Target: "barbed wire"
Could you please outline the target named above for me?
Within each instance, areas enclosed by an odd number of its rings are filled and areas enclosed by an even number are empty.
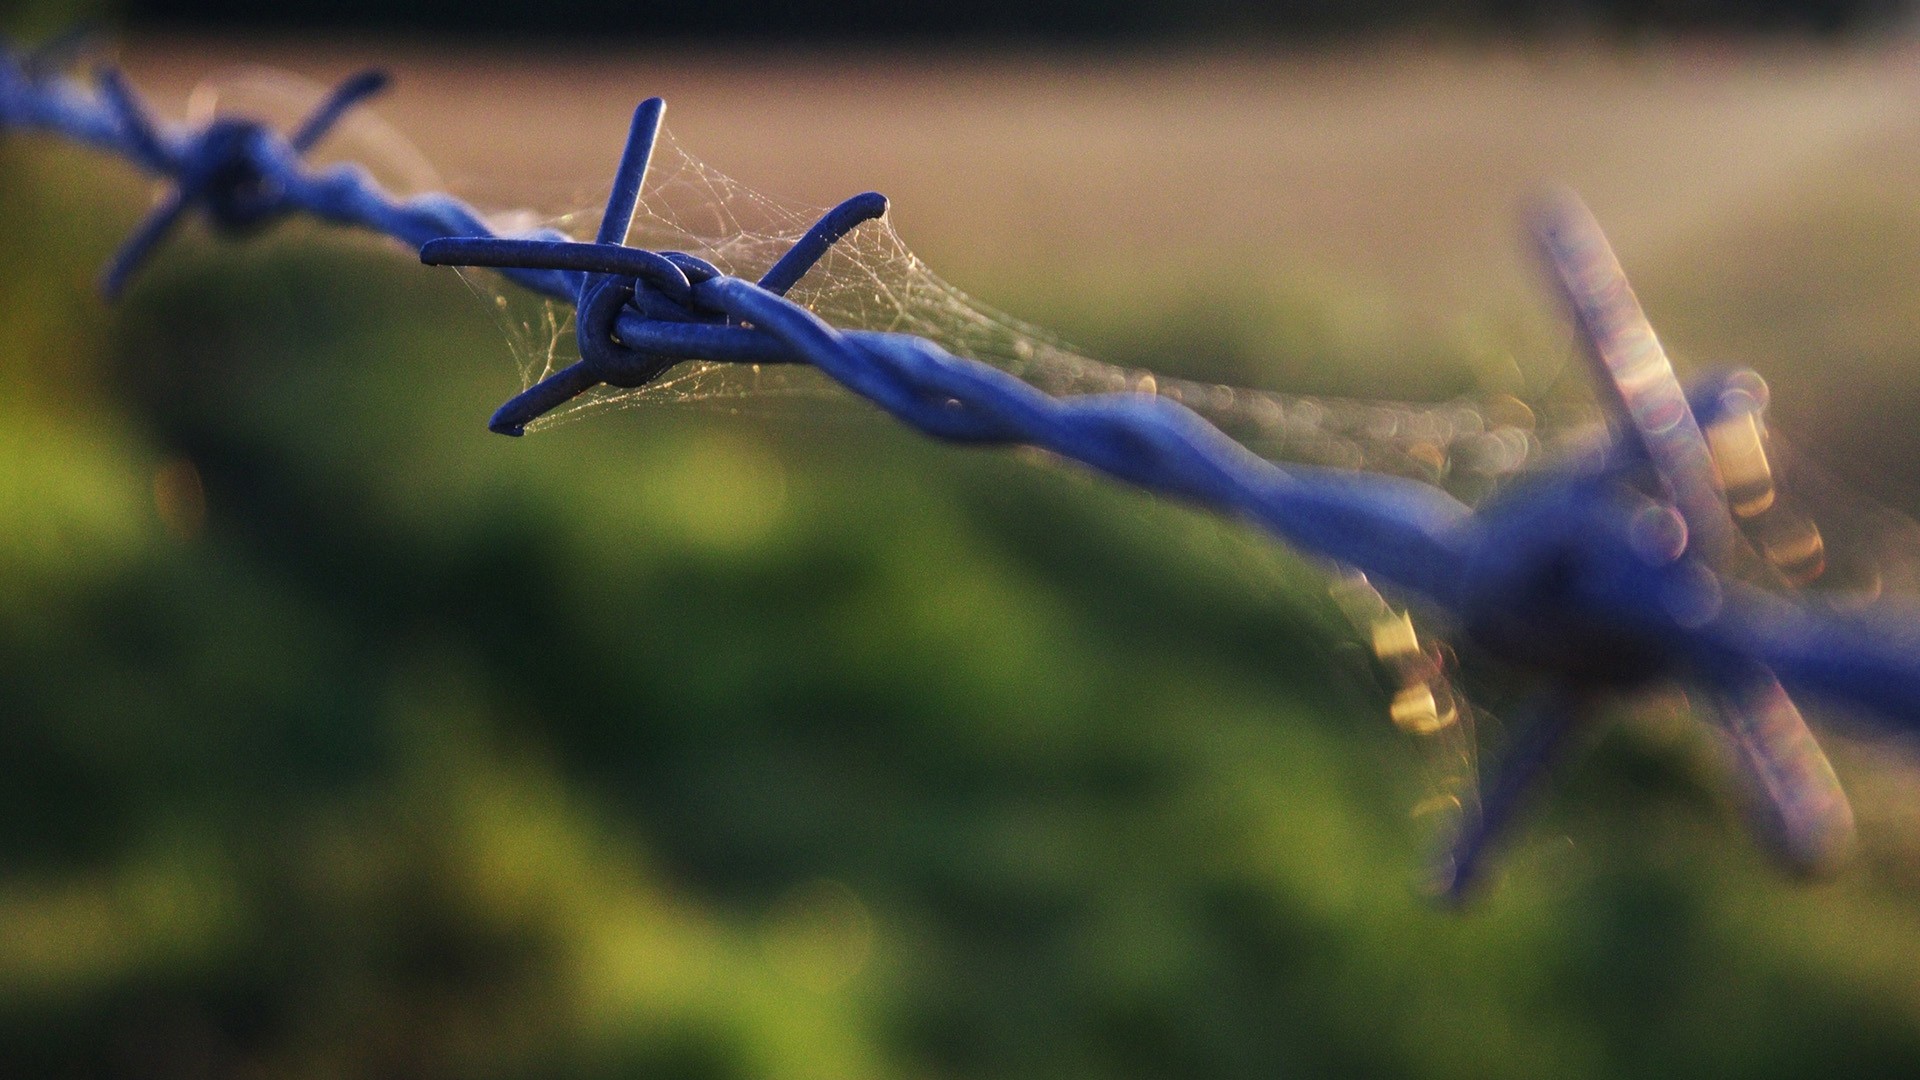
[[[423,261],[490,266],[535,292],[576,305],[581,361],[514,397],[489,422],[497,433],[518,434],[529,421],[594,385],[639,386],[682,360],[770,364],[807,362],[923,433],[953,442],[1034,445],[1150,490],[1252,518],[1309,553],[1366,567],[1405,588],[1452,603],[1447,566],[1461,554],[1447,537],[1471,511],[1452,497],[1419,481],[1328,469],[1282,468],[1251,453],[1186,407],[1158,397],[1128,393],[1055,399],[1009,374],[910,335],[834,329],[782,295],[847,231],[886,212],[886,200],[874,192],[854,197],[831,211],[756,283],[733,278],[693,255],[628,248],[620,244],[633,217],[665,103],[653,98],[638,107],[596,243],[582,245],[551,229],[511,238],[496,236],[473,207],[439,192],[398,200],[355,163],[314,169],[303,158],[349,110],[386,87],[385,75],[367,71],[343,81],[289,137],[257,121],[221,116],[194,130],[160,125],[117,71],[103,68],[90,88],[38,58],[0,49],[0,126],[40,130],[112,153],[174,186],[107,264],[99,285],[109,298],[120,291],[184,215],[199,208],[218,233],[244,237],[294,213],[382,233],[421,249]]]
[[[1789,696],[1788,687],[1865,710],[1896,732],[1920,734],[1920,623],[1907,611],[1846,612],[1767,590],[1748,568],[1702,428],[1749,419],[1759,410],[1748,375],[1706,380],[1684,393],[1598,227],[1577,200],[1558,198],[1538,218],[1536,231],[1590,347],[1619,435],[1603,450],[1546,468],[1477,510],[1418,480],[1347,470],[1280,465],[1257,456],[1182,404],[1140,392],[1056,398],[1010,374],[912,335],[836,328],[784,295],[847,233],[886,214],[886,199],[866,192],[829,211],[755,282],[733,276],[690,254],[625,247],[665,105],[657,97],[638,106],[596,240],[582,244],[553,229],[500,237],[471,206],[443,193],[397,199],[356,164],[312,168],[305,157],[350,110],[387,87],[386,76],[368,71],[341,82],[290,135],[245,118],[218,117],[196,128],[161,124],[112,68],[83,84],[56,52],[22,53],[0,43],[0,129],[38,130],[120,156],[171,187],[108,263],[99,284],[109,298],[122,290],[181,218],[198,210],[220,234],[246,235],[294,214],[375,231],[417,248],[426,264],[494,267],[515,283],[575,307],[580,361],[525,390],[496,411],[488,426],[506,435],[597,385],[642,386],[682,361],[811,365],[914,429],[954,444],[1035,446],[1133,485],[1252,522],[1303,553],[1358,570],[1445,612],[1484,649],[1533,673],[1547,686],[1478,811],[1463,827],[1442,870],[1442,888],[1458,896],[1572,727],[1594,714],[1597,699],[1673,678],[1704,688],[1748,778],[1762,839],[1791,866],[1810,871],[1833,864],[1853,836],[1847,800]]]
[[[303,159],[351,109],[387,88],[388,76],[378,71],[361,72],[337,86],[289,136],[264,124],[243,118],[219,117],[194,130],[159,123],[115,68],[101,68],[91,88],[65,73],[61,61],[68,46],[63,39],[56,50],[21,53],[0,40],[0,127],[39,130],[119,156],[173,186],[108,263],[98,282],[104,295],[114,298],[185,215],[198,208],[217,232],[234,237],[246,236],[295,213],[384,234],[415,247],[437,237],[493,235],[477,210],[451,196],[436,192],[402,200],[387,192],[358,163],[311,169]],[[506,276],[524,287],[560,300],[572,296],[575,284],[570,275],[508,270]]]

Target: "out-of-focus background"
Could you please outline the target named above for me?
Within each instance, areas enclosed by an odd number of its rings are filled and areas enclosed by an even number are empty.
[[[1920,1059],[1920,783],[1898,746],[1835,742],[1863,821],[1860,859],[1831,883],[1787,881],[1745,839],[1716,748],[1674,702],[1620,718],[1555,783],[1491,893],[1462,915],[1420,897],[1427,756],[1387,721],[1381,679],[1326,595],[1323,575],[1248,531],[1025,455],[940,447],[845,401],[644,407],[512,441],[485,433],[488,412],[521,384],[487,303],[395,244],[295,223],[238,245],[187,229],[112,308],[90,281],[150,196],[131,168],[34,135],[0,134],[0,1075],[155,1077],[1051,1077],[1908,1075]],[[449,190],[486,206],[558,213],[598,201],[635,101],[664,93],[679,144],[747,185],[818,206],[870,187],[890,194],[899,231],[943,277],[1110,360],[1273,388],[1428,399],[1496,391],[1538,400],[1580,392],[1569,338],[1521,245],[1518,206],[1549,181],[1586,194],[1683,367],[1751,363],[1773,381],[1780,427],[1844,482],[1911,511],[1920,481],[1920,73],[1904,3],[1204,4],[755,5],[125,4],[4,3],[0,26],[22,38],[101,15],[134,82],[175,118],[202,77],[259,63],[322,82],[376,63],[399,77],[373,111],[409,136]]]

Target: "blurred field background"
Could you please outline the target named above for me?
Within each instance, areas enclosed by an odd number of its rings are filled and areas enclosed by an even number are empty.
[[[631,409],[513,441],[485,433],[487,413],[520,385],[486,305],[394,244],[296,224],[237,246],[188,230],[113,309],[93,297],[91,277],[148,199],[130,168],[30,136],[0,141],[0,919],[0,1073],[27,1077],[1037,1077],[1906,1075],[1920,1062],[1920,789],[1897,747],[1835,747],[1862,814],[1862,858],[1833,883],[1785,881],[1744,838],[1712,743],[1673,707],[1626,719],[1560,777],[1490,895],[1462,916],[1420,898],[1422,763],[1316,572],[1247,531],[1026,456],[938,447],[850,403]],[[1580,392],[1569,340],[1519,241],[1517,206],[1548,181],[1585,193],[1682,365],[1753,364],[1773,382],[1780,425],[1834,474],[1912,512],[1920,387],[1920,66],[1908,41],[1885,29],[1847,37],[1362,38],[1158,49],[624,46],[159,33],[126,37],[120,59],[171,116],[204,74],[261,62],[322,82],[373,63],[399,75],[377,112],[411,137],[451,190],[486,206],[558,212],[598,202],[635,100],[664,93],[674,136],[708,163],[753,187],[821,206],[869,187],[891,195],[898,230],[943,277],[1110,360],[1282,389],[1436,398],[1473,390],[1542,399]]]

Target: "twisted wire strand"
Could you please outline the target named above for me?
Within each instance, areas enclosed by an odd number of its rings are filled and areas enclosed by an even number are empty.
[[[1760,826],[1800,869],[1816,869],[1851,836],[1851,815],[1781,684],[1860,707],[1909,736],[1920,732],[1920,620],[1910,612],[1840,613],[1754,589],[1720,567],[1708,512],[1720,493],[1696,425],[1685,437],[1683,461],[1653,440],[1658,411],[1705,417],[1720,407],[1718,383],[1684,396],[1663,355],[1622,353],[1619,342],[1652,337],[1637,307],[1604,308],[1600,300],[1630,301],[1623,275],[1584,210],[1555,220],[1577,235],[1548,246],[1590,341],[1624,436],[1595,459],[1564,465],[1477,512],[1435,487],[1405,478],[1339,469],[1281,466],[1259,457],[1182,404],[1141,392],[1057,398],[1008,373],[913,335],[837,329],[784,295],[844,235],[887,211],[884,197],[865,192],[827,213],[756,282],[729,275],[693,255],[624,247],[665,105],[655,98],[638,106],[596,240],[580,244],[551,229],[513,238],[493,234],[474,209],[444,193],[396,199],[355,164],[312,169],[303,158],[349,110],[386,86],[385,76],[366,72],[344,82],[288,137],[250,120],[221,118],[195,129],[158,124],[118,74],[105,71],[90,88],[0,44],[0,128],[38,129],[118,155],[175,186],[109,263],[101,287],[110,295],[122,287],[184,214],[200,208],[219,231],[240,235],[296,213],[384,234],[419,248],[424,263],[494,267],[521,286],[576,307],[581,360],[524,391],[499,409],[488,426],[507,435],[596,385],[642,386],[681,361],[810,364],[920,433],[959,444],[1035,446],[1146,490],[1250,521],[1303,552],[1357,569],[1429,600],[1550,682],[1540,710],[1450,856],[1443,887],[1454,896],[1473,882],[1480,860],[1595,693],[1634,691],[1651,678],[1682,677],[1715,693],[1774,818]],[[1639,480],[1650,465],[1658,480],[1652,492]]]

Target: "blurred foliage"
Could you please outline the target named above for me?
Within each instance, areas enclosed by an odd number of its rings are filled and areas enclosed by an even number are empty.
[[[1125,42],[1282,40],[1347,35],[1448,32],[1461,35],[1586,33],[1619,34],[1713,31],[1832,34],[1891,26],[1911,11],[1905,0],[1528,0],[1314,0],[1267,4],[1254,0],[1204,0],[1179,4],[1138,0],[1098,3],[1091,0],[968,0],[964,3],[906,4],[886,0],[737,0],[733,3],[636,6],[611,0],[554,0],[533,6],[500,0],[190,0],[0,0],[0,22],[19,27],[21,12],[97,13],[104,7],[139,27],[308,27],[423,30],[446,34],[635,39],[670,37],[819,41],[929,39]]]
[[[29,42],[44,40],[76,26],[86,25],[114,11],[117,6],[110,0],[0,0],[0,27],[17,40]]]
[[[92,297],[91,274],[140,205],[138,185],[78,154],[19,139],[0,148],[0,439],[0,1074],[29,1077],[1055,1077],[1900,1075],[1920,1058],[1920,834],[1871,829],[1863,868],[1820,888],[1783,882],[1739,834],[1710,745],[1678,716],[1620,727],[1566,777],[1496,895],[1466,916],[1436,911],[1411,887],[1423,848],[1405,810],[1422,796],[1419,757],[1385,721],[1381,692],[1308,568],[1241,530],[1030,456],[937,447],[851,403],[631,410],[516,442],[484,433],[488,410],[514,388],[504,344],[462,286],[383,242],[295,226],[245,245],[176,244],[117,310]],[[1243,358],[1192,356],[1195,370],[1237,370]]]

